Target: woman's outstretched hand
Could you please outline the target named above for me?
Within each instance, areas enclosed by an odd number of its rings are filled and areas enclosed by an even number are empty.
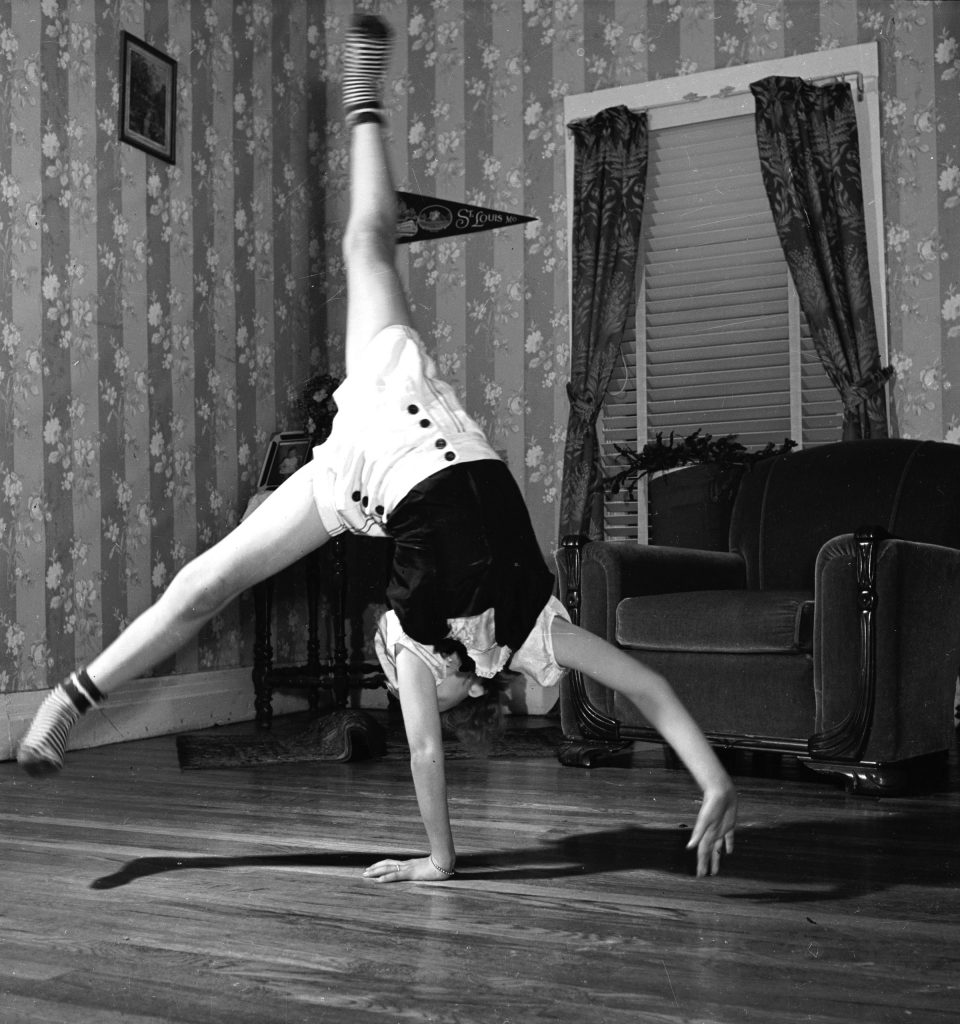
[[[401,881],[436,881],[449,880],[450,875],[446,875],[436,869],[428,857],[405,860],[388,859],[379,861],[364,870],[363,877],[372,879],[380,883],[389,883]]]
[[[734,828],[736,820],[737,798],[735,789],[731,786],[706,792],[687,849],[697,849],[697,878],[719,873],[721,852],[732,853],[734,848]]]

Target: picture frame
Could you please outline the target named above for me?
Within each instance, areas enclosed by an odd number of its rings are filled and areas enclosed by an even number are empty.
[[[311,459],[312,451],[312,439],[306,431],[282,431],[276,433],[271,437],[260,473],[257,486],[257,490],[274,490],[298,469]]]
[[[124,30],[121,34],[121,60],[119,136],[121,140],[171,164],[176,162],[176,138],[177,62],[165,54]]]

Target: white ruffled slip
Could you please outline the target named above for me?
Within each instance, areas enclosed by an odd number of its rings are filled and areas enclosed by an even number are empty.
[[[495,639],[495,626],[494,609],[490,608],[477,615],[447,620],[450,628],[449,637],[462,643],[468,654],[476,666],[476,674],[483,678],[493,678],[505,667],[513,652],[509,647],[497,645]]]
[[[568,611],[556,597],[551,597],[538,617],[533,629],[521,647],[514,653],[509,647],[496,645],[494,610],[488,609],[479,615],[448,620],[451,637],[459,641],[476,664],[476,675],[490,679],[507,667],[546,687],[557,684],[566,670],[555,660],[552,641],[552,623],[558,616],[569,621]],[[457,654],[441,655],[433,648],[414,640],[405,634],[394,611],[388,611],[380,618],[374,640],[376,653],[383,669],[389,690],[397,692],[396,652],[399,647],[408,649],[430,668],[437,685],[459,670],[460,660]]]

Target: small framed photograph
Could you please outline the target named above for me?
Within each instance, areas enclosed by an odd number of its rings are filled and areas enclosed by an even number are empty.
[[[258,490],[272,490],[277,488],[298,469],[312,457],[312,440],[308,433],[301,431],[287,431],[274,434],[269,443],[258,481]]]
[[[121,32],[120,122],[119,135],[121,140],[169,163],[175,163],[176,111],[176,84],[177,62],[158,50],[127,32]]]

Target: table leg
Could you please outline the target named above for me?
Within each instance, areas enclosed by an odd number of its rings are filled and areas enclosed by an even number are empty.
[[[346,639],[347,580],[344,539],[338,536],[334,541],[333,592],[334,642],[333,685],[334,698],[336,706],[342,708],[347,706],[349,694],[349,678],[348,655]]]
[[[255,710],[257,727],[263,729],[269,729],[272,721],[272,687],[268,679],[272,666],[273,651],[271,641],[271,629],[273,586],[272,580],[266,580],[256,585],[253,589],[255,616],[255,633],[252,676],[255,695]]]

